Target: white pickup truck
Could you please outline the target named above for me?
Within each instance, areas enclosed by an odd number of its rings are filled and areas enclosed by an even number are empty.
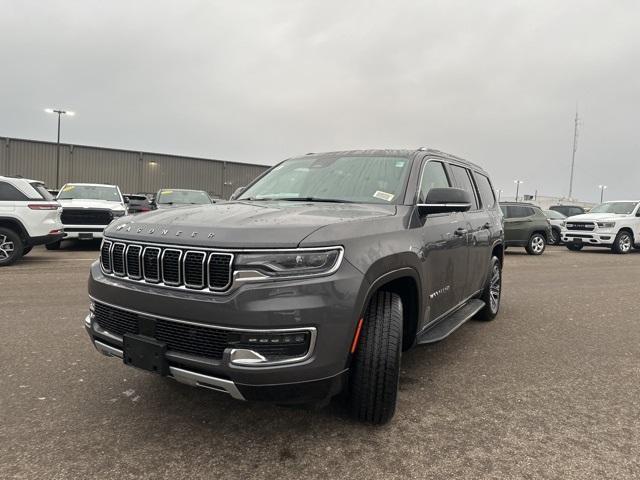
[[[573,216],[566,219],[562,233],[562,240],[569,250],[580,251],[584,246],[605,247],[610,248],[614,253],[625,254],[635,247],[640,248],[640,201],[612,201],[603,203],[593,208],[589,213]]]

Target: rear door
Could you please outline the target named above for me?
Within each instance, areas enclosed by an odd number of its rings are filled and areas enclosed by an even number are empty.
[[[465,213],[456,212],[426,215],[422,220],[421,230],[422,244],[420,254],[422,265],[423,294],[427,308],[424,317],[424,322],[419,329],[439,318],[457,305],[462,299],[466,286],[466,275],[468,256],[467,239],[466,234],[460,235],[460,230],[467,230]],[[431,188],[444,188],[454,186],[444,163],[439,159],[427,159],[422,167],[418,197],[418,203],[425,203],[426,196]]]
[[[523,245],[529,240],[529,233],[532,227],[534,210],[530,207],[519,205],[509,205],[507,208],[507,216],[505,219],[505,240],[508,242]]]
[[[15,201],[23,197],[23,194],[12,185],[4,181],[0,181],[0,216],[4,213],[13,213],[15,209]]]
[[[472,199],[472,207],[465,214],[467,229],[468,261],[466,272],[466,281],[465,292],[460,301],[464,300],[479,290],[486,277],[490,255],[490,234],[491,220],[488,212],[482,203],[470,170],[460,165],[451,164],[450,168],[457,187],[463,189],[469,193]]]

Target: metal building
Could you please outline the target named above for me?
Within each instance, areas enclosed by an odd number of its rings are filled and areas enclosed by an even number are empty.
[[[119,185],[123,193],[154,192],[161,188],[193,188],[207,191],[212,197],[226,199],[238,188],[246,185],[269,167],[264,165],[248,164],[201,158],[70,144],[60,144],[60,183],[72,182],[105,183]],[[0,137],[0,175],[16,175],[44,181],[50,188],[54,188],[56,181],[56,157],[57,143],[5,137]]]

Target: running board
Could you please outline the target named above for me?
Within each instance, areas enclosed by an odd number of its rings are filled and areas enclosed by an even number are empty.
[[[417,344],[425,344],[437,342],[447,337],[475,315],[485,306],[485,302],[479,299],[473,299],[444,319],[439,321],[418,334]]]

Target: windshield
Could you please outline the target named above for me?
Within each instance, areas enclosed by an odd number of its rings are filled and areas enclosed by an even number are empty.
[[[591,209],[589,213],[600,213],[623,214],[631,214],[635,208],[638,202],[606,202],[608,203],[603,203]]]
[[[548,219],[563,219],[567,217],[563,214],[557,211],[551,210],[545,210],[544,212]]]
[[[82,199],[99,200],[115,202],[121,202],[121,198],[118,189],[113,186],[78,185],[65,185],[59,193],[57,198],[62,200],[73,199]]]
[[[203,191],[183,190],[162,190],[158,193],[157,204],[210,204],[211,202],[210,198],[207,193]]]
[[[347,202],[389,204],[396,203],[403,190],[410,168],[411,161],[405,157],[357,156],[323,156],[289,160],[282,163],[270,171],[242,194],[240,200],[291,200]]]

